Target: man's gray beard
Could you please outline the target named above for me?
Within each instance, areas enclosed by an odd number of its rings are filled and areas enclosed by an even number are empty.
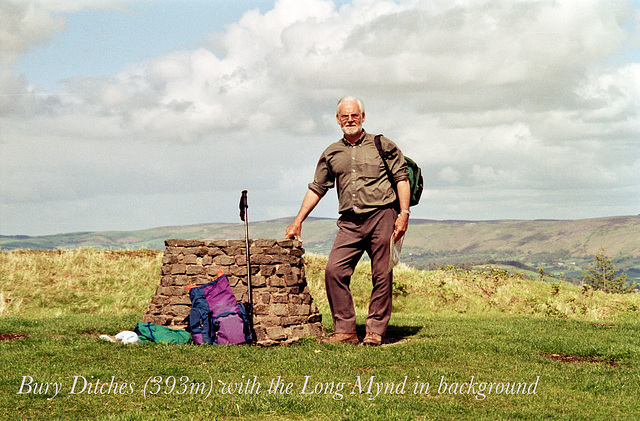
[[[362,128],[361,124],[357,126],[344,126],[343,125],[342,130],[345,135],[352,136],[361,133],[362,129]]]

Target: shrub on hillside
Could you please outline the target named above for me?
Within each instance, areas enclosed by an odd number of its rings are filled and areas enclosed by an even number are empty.
[[[588,271],[584,273],[584,281],[586,285],[595,290],[600,290],[609,293],[629,293],[634,291],[637,285],[636,283],[631,283],[627,281],[627,275],[623,273],[619,275],[612,260],[605,255],[603,249],[600,249],[600,252],[596,253],[594,262],[589,265]]]

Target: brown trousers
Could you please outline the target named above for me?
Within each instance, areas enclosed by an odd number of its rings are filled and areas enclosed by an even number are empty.
[[[339,230],[330,253],[325,272],[325,284],[336,333],[356,333],[356,315],[350,287],[351,276],[364,251],[370,258],[373,285],[366,322],[366,331],[384,335],[391,316],[392,304],[392,290],[393,272],[389,272],[390,240],[393,234],[397,212],[394,208],[385,208],[364,216],[359,216],[353,213],[343,214],[338,221]]]

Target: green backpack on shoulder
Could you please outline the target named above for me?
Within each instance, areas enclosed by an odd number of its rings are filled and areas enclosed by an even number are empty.
[[[405,155],[405,160],[407,164],[407,169],[409,177],[410,189],[411,193],[410,206],[414,206],[419,203],[423,189],[423,179],[420,168],[415,161]],[[387,152],[383,151],[380,139],[382,135],[376,135],[374,141],[376,147],[385,166],[386,171],[395,189],[395,184],[391,173],[387,163]]]

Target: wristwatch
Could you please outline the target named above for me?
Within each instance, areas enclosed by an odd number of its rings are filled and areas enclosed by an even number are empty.
[[[410,215],[411,213],[411,211],[409,210],[401,210],[400,213],[407,213],[405,214]]]

